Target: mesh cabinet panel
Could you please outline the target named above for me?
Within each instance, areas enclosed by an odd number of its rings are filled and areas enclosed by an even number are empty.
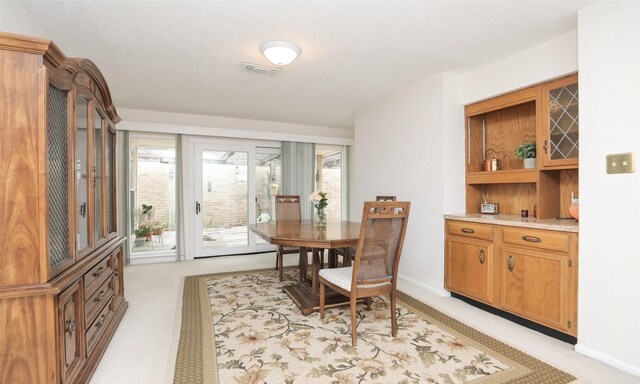
[[[67,123],[67,92],[49,85],[48,111],[47,154],[48,224],[48,245],[49,265],[53,267],[67,260],[72,256],[69,247],[69,225],[68,218],[69,206],[68,202],[69,190],[68,148]]]
[[[108,233],[112,233],[116,231],[115,198],[116,191],[115,190],[115,152],[116,142],[115,144],[116,136],[115,134],[109,130],[107,131],[106,154],[106,167],[107,173],[106,177],[107,199],[107,225]]]

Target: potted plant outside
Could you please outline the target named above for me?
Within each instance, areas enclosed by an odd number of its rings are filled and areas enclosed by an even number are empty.
[[[140,219],[143,220],[148,220],[150,217],[151,211],[153,207],[154,206],[150,205],[142,204],[142,208],[140,212]]]
[[[146,241],[151,240],[152,230],[151,226],[146,225],[144,225],[134,230],[135,240],[135,246],[143,246]]]
[[[536,143],[524,143],[517,147],[515,151],[515,155],[520,159],[524,161],[524,169],[531,169],[536,168]]]
[[[162,235],[167,226],[165,223],[160,222],[156,222],[153,226],[153,235]]]

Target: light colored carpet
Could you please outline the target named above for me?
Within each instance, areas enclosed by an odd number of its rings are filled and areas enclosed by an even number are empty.
[[[398,295],[398,338],[390,337],[390,314],[386,297],[375,297],[371,312],[362,305],[358,307],[358,344],[355,349],[350,342],[350,318],[348,307],[327,310],[323,321],[317,313],[304,317],[282,289],[282,285],[291,284],[296,272],[289,268],[285,282],[279,282],[276,271],[270,270],[192,276],[185,278],[181,331],[174,378],[174,384],[221,383],[377,383],[514,383],[559,384],[573,382],[574,377],[488,336],[404,294]]]

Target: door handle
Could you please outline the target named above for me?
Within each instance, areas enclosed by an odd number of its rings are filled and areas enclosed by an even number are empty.
[[[515,265],[515,261],[513,256],[511,255],[509,255],[508,262],[508,268],[510,272],[513,272]]]
[[[201,211],[201,207],[200,203],[196,201],[195,210],[196,215],[200,213]]]
[[[484,264],[485,262],[485,254],[484,250],[481,249],[479,255],[479,260],[480,264]]]

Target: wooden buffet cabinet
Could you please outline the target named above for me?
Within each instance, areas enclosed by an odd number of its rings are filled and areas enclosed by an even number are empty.
[[[574,74],[466,106],[466,215],[445,215],[446,236],[445,255],[445,288],[462,296],[520,317],[575,338],[577,333],[578,224],[569,214],[572,194],[578,197],[578,75]],[[515,156],[515,150],[521,143],[536,143],[538,160],[535,168],[524,170],[522,161]],[[480,214],[482,202],[497,203],[499,215]],[[496,158],[501,165],[497,170],[486,170],[484,161]],[[521,217],[521,210],[527,210],[530,217]]]
[[[503,310],[561,332],[576,337],[577,333],[577,296],[578,241],[577,224],[568,221],[558,222],[551,220],[523,219],[516,216],[503,215],[488,219],[479,214],[446,216],[445,275],[445,285],[446,289],[490,306]]]
[[[0,383],[87,383],[95,369],[127,308],[124,296],[123,263],[125,238],[118,235],[116,208],[116,124],[119,120],[106,83],[97,67],[90,60],[66,57],[52,41],[4,33],[0,35],[0,266]]]

